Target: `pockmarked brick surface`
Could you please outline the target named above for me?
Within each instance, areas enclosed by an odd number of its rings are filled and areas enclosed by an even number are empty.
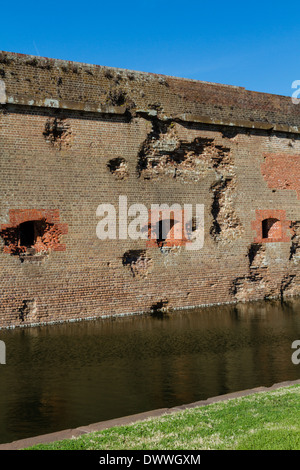
[[[300,106],[293,104],[291,98],[249,91],[242,88],[93,65],[0,52],[0,160],[1,164],[0,245],[0,270],[1,282],[0,327],[19,326],[114,315],[148,312],[228,302],[283,297],[300,294],[300,192]],[[158,238],[153,240],[147,223],[142,226],[143,237],[133,238],[126,236],[132,222],[135,204],[142,204],[155,220]],[[116,214],[116,236],[112,239],[98,239],[97,230],[102,219],[97,211],[100,204],[112,204]],[[204,229],[204,242],[200,249],[190,250],[182,225],[181,208],[192,205],[194,212],[188,223],[188,231],[195,239]],[[153,204],[179,205],[173,214],[168,234],[161,236],[163,217],[150,210]],[[198,204],[204,207],[204,221],[200,228],[196,224],[195,209]],[[126,197],[126,211],[120,202]]]

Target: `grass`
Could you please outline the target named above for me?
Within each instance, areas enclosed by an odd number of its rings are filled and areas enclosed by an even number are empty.
[[[39,450],[137,450],[203,450],[207,449],[276,450],[300,450],[300,384],[265,392],[262,392],[201,407],[193,408],[124,426],[116,427],[70,439],[36,446],[29,448]]]

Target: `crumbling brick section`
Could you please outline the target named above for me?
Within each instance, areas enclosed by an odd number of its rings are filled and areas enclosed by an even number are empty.
[[[216,242],[225,242],[233,240],[239,237],[243,234],[244,230],[240,220],[235,211],[233,203],[233,199],[236,188],[236,179],[231,177],[224,178],[221,178],[218,182],[213,184],[210,189],[213,195],[213,199],[211,208],[211,212],[213,219],[213,223],[210,231],[211,235]]]
[[[38,312],[36,299],[30,299],[28,300],[24,300],[18,312],[18,318],[21,322],[32,321],[37,320],[38,319],[37,310]]]
[[[235,278],[231,287],[231,292],[237,301],[247,301],[254,298],[262,298],[266,299],[278,296],[280,289],[279,284],[271,277],[266,255],[266,245],[257,243],[252,243],[249,248],[247,253],[248,261],[248,274]]]
[[[249,268],[251,268],[256,267],[254,268],[260,267],[264,264],[265,256],[265,246],[266,245],[253,243],[254,244],[251,244],[248,250],[248,254],[247,254],[249,261]]]
[[[230,149],[215,144],[214,139],[197,137],[191,142],[186,142],[179,139],[177,135],[175,123],[169,122],[162,122],[157,119],[153,119],[152,124],[152,129],[143,143],[139,151],[137,171],[139,176],[145,179],[151,179],[168,177],[198,181],[206,176],[209,170],[219,169],[220,172],[226,167],[228,171],[232,166]]]
[[[257,235],[249,247],[247,255],[248,259],[248,274],[235,278],[231,287],[231,292],[237,301],[244,301],[257,298],[265,299],[293,295],[299,292],[298,281],[297,283],[296,274],[290,261],[295,259],[298,247],[298,223],[287,220],[285,210],[256,210],[256,220],[252,222],[252,228],[256,231]],[[272,271],[274,268],[274,259],[272,264],[271,260],[272,256],[270,251],[268,253],[268,247],[267,243],[278,242],[291,242],[290,257],[285,260],[277,271],[277,276]]]
[[[167,299],[162,299],[152,305],[151,306],[150,310],[151,312],[154,316],[156,315],[160,316],[162,314],[168,313],[170,309],[169,302]]]
[[[285,242],[290,242],[291,238],[291,233],[290,229],[291,225],[291,221],[286,220],[286,210],[256,210],[256,220],[251,222],[251,226],[253,230],[255,230],[257,235],[254,240],[255,243]]]
[[[146,278],[149,273],[151,272],[152,268],[152,259],[147,255],[145,250],[130,250],[125,252],[122,259],[123,266],[127,266],[130,270],[133,277],[138,278]]]
[[[290,260],[298,261],[300,258],[300,221],[295,221],[291,223],[291,226],[292,233],[291,242],[292,240],[290,251]]]
[[[121,179],[122,180],[128,177],[129,176],[128,165],[125,159],[121,157],[117,157],[117,158],[112,159],[108,162],[107,166],[109,170],[117,179]]]
[[[217,180],[210,188],[213,198],[211,212],[213,219],[213,224],[210,232],[215,242],[227,242],[240,237],[244,230],[234,207],[234,194],[236,190],[236,178],[232,156],[230,149],[221,145],[216,144],[215,139],[203,137],[196,137],[191,143],[179,139],[176,130],[176,122],[163,122],[154,117],[152,121],[152,129],[143,143],[139,151],[137,168],[139,176],[147,180],[167,177],[186,182],[197,182],[205,178],[209,173],[214,172]],[[173,246],[177,243],[163,240],[164,245],[171,242]]]
[[[264,162],[261,166],[262,174],[267,183],[269,188],[284,190],[296,190],[298,199],[300,199],[300,181],[299,177],[300,171],[300,155],[276,154],[264,154]]]
[[[67,247],[60,242],[60,236],[66,234],[68,230],[67,224],[59,223],[59,210],[18,209],[9,211],[10,224],[1,224],[0,231],[0,235],[4,241],[4,253],[8,253],[14,255],[19,255],[26,254],[33,255],[37,253],[48,253],[51,251],[64,251]]]
[[[70,147],[72,140],[72,134],[69,122],[64,119],[55,117],[57,118],[52,118],[47,120],[45,127],[44,133],[43,134],[47,142],[48,142],[54,147],[60,150],[64,147]]]

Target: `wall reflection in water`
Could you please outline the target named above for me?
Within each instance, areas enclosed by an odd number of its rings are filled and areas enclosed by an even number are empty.
[[[13,440],[93,423],[99,421],[163,407],[169,407],[239,390],[300,378],[300,365],[294,365],[291,360],[293,340],[300,339],[300,299],[292,299],[284,302],[277,301],[257,302],[178,311],[162,316],[135,316],[12,330],[0,330],[0,337],[6,344],[6,365],[0,365],[0,442],[9,442]]]

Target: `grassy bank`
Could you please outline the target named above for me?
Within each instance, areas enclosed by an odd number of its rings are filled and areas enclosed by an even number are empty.
[[[156,418],[150,419],[127,426],[116,427],[99,432],[88,434],[81,437],[48,444],[38,445],[30,449],[43,449],[80,450],[84,449],[99,450],[129,450],[134,449],[161,450],[241,449],[271,449],[300,450],[300,385],[294,385],[230,400],[190,409]]]

